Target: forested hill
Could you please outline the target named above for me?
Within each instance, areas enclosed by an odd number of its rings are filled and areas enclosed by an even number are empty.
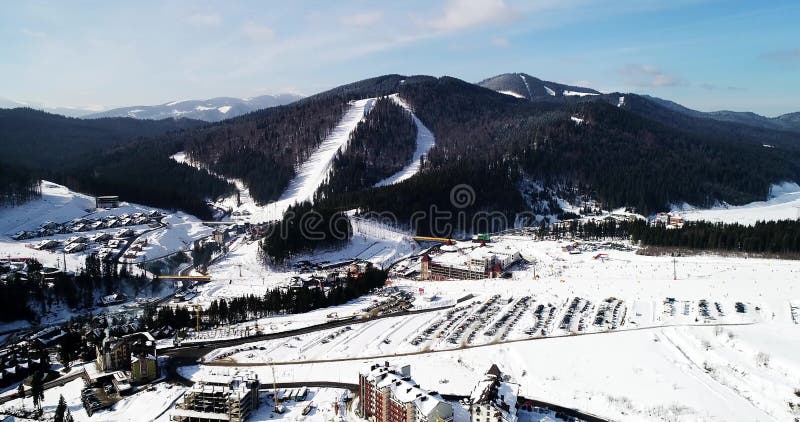
[[[296,166],[305,161],[339,121],[343,115],[350,100],[382,96],[394,93],[406,78],[399,75],[389,75],[369,79],[346,85],[297,101],[291,104],[258,111],[195,130],[184,132],[183,137],[187,152],[192,159],[202,162],[218,173],[243,180],[250,190],[251,195],[257,202],[264,203],[277,199],[294,176]]]
[[[0,114],[3,147],[13,151],[3,159],[55,173],[55,180],[96,193],[130,195],[128,199],[161,206],[180,207],[202,215],[205,201],[232,191],[232,186],[206,173],[168,159],[170,155],[181,150],[218,173],[243,180],[258,203],[267,203],[279,197],[295,175],[296,167],[306,161],[345,114],[349,101],[398,94],[435,136],[435,146],[429,151],[419,174],[397,185],[372,189],[373,183],[399,169],[413,152],[415,128],[407,113],[388,100],[380,100],[348,141],[353,148],[335,158],[334,173],[319,193],[319,206],[408,213],[432,203],[448,208],[450,188],[466,182],[476,191],[475,199],[465,211],[497,210],[509,214],[523,210],[526,203],[518,188],[522,177],[534,179],[545,185],[579,186],[608,207],[631,206],[646,214],[683,202],[704,206],[719,201],[737,204],[765,198],[772,183],[800,180],[800,134],[739,123],[696,117],[636,94],[540,95],[523,99],[450,77],[387,75],[347,84],[287,105],[257,111],[217,123],[201,125],[190,121],[144,121],[125,119],[76,120],[29,110],[14,110]],[[588,88],[558,85],[561,92]]]
[[[204,172],[172,160],[168,157],[183,148],[183,142],[177,140],[180,131],[199,126],[202,122],[187,119],[139,120],[128,118],[108,118],[88,120],[75,119],[24,108],[0,111],[0,181],[4,187],[0,192],[3,203],[14,204],[35,197],[38,190],[37,180],[44,178],[66,185],[75,190],[95,195],[104,194],[118,195],[125,200],[167,208],[182,209],[204,218],[210,217],[210,212],[205,201],[234,190],[232,186]]]
[[[182,133],[188,153],[220,173],[243,179],[257,200],[266,203],[279,197],[293,176],[297,165],[303,163],[342,116],[349,100],[400,94],[437,139],[422,168],[423,173],[405,182],[406,187],[368,188],[377,167],[367,169],[358,160],[371,159],[384,145],[378,142],[361,143],[360,158],[341,154],[334,168],[339,170],[322,190],[326,204],[339,208],[358,207],[380,211],[395,211],[408,205],[437,202],[450,190],[432,184],[453,186],[463,182],[465,174],[479,174],[481,178],[468,178],[483,195],[475,199],[474,211],[498,208],[510,211],[524,203],[515,187],[523,175],[551,184],[566,183],[588,188],[594,196],[608,206],[633,206],[645,213],[661,210],[681,201],[703,206],[719,201],[738,203],[765,199],[771,183],[800,179],[800,161],[798,135],[794,133],[688,116],[634,94],[538,96],[527,101],[451,77],[386,75],[338,87],[285,106],[264,110]],[[404,138],[408,123],[399,119],[380,129],[380,137],[391,143]],[[389,163],[383,172],[399,163]],[[621,95],[627,97],[620,107]]]
[[[186,119],[168,119],[151,121],[128,118],[108,118],[88,120],[66,117],[28,108],[0,109],[0,140],[3,150],[0,161],[34,169],[61,169],[71,167],[89,156],[136,139],[157,137],[170,132],[198,126],[204,122]]]

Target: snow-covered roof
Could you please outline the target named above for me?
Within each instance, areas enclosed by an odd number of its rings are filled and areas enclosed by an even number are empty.
[[[394,366],[384,365],[373,365],[361,370],[361,374],[365,376],[369,382],[375,383],[376,388],[381,389],[385,388],[391,391],[391,396],[397,401],[404,403],[413,403],[419,412],[424,415],[431,421],[439,415],[433,414],[439,404],[449,405],[440,395],[426,391],[416,384],[410,376],[410,372],[406,370],[405,373]]]
[[[485,375],[484,379],[477,384],[470,395],[470,400],[472,404],[479,405],[490,405],[502,414],[504,420],[511,422],[516,421],[516,415],[517,393],[519,389],[518,385],[503,381],[502,374],[497,366],[493,364],[489,370]]]

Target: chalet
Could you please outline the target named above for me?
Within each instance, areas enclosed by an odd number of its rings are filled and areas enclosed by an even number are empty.
[[[50,239],[48,240],[44,240],[36,245],[34,248],[40,250],[54,249],[60,245],[60,242]]]
[[[86,250],[88,244],[84,243],[71,243],[64,248],[64,252],[69,254],[78,252]]]
[[[97,196],[96,199],[96,208],[98,209],[115,208],[119,207],[119,196]]]
[[[517,422],[517,398],[519,386],[505,381],[501,372],[497,365],[493,364],[484,376],[483,380],[478,383],[471,393],[469,400],[470,422]]]

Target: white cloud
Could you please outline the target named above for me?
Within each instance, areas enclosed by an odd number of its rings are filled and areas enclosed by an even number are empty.
[[[431,21],[430,26],[437,30],[448,31],[459,30],[493,23],[506,22],[512,20],[519,14],[506,4],[505,0],[447,0],[442,15]]]
[[[622,75],[624,82],[630,85],[641,87],[667,87],[687,85],[687,82],[681,78],[666,73],[662,70],[654,66],[645,64],[628,64],[617,71]]]
[[[502,47],[504,48],[510,46],[510,42],[507,38],[503,37],[494,37],[491,41],[492,45],[493,45],[497,47]]]
[[[258,42],[264,42],[273,40],[275,37],[274,31],[270,28],[261,24],[253,22],[247,22],[242,28],[242,32],[245,36],[253,41]]]
[[[25,28],[20,31],[25,35],[34,38],[43,39],[47,37],[47,35],[45,32],[32,30]]]
[[[339,22],[344,25],[350,26],[363,27],[373,26],[382,20],[383,16],[383,12],[379,11],[374,11],[372,12],[366,12],[343,16],[339,17]]]
[[[211,13],[197,13],[191,15],[186,18],[186,22],[187,22],[193,25],[209,27],[215,27],[221,25],[222,19],[219,15]]]

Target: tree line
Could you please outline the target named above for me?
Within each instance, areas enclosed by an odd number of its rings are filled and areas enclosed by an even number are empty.
[[[140,291],[148,286],[148,279],[142,274],[134,275],[130,266],[102,260],[95,254],[86,255],[84,267],[74,275],[61,272],[55,273],[50,281],[43,274],[44,267],[37,259],[31,259],[26,262],[26,274],[16,273],[7,278],[6,283],[0,283],[0,321],[35,320],[54,306],[59,304],[71,309],[91,308],[95,306],[96,293],[109,294],[120,290],[124,287]]]
[[[277,315],[305,313],[316,309],[343,304],[384,285],[387,278],[387,272],[376,269],[370,269],[356,278],[350,277],[326,290],[304,286],[272,289],[266,291],[263,296],[251,295],[229,298],[215,299],[208,308],[201,311],[202,325],[214,325],[237,323],[259,318]],[[174,308],[165,306],[157,309],[151,308],[143,313],[141,318],[144,325],[151,329],[169,326],[175,328],[193,328],[196,324],[196,312],[180,306]]]
[[[29,171],[4,163],[0,163],[0,206],[16,206],[41,196],[41,180]]]
[[[333,208],[318,205],[313,205],[309,202],[303,202],[289,207],[280,221],[271,223],[267,229],[267,234],[259,243],[259,253],[264,262],[279,265],[284,264],[293,256],[299,253],[308,252],[321,247],[338,247],[346,245],[352,235],[352,228],[346,215]]]
[[[632,242],[639,242],[644,245],[675,247],[692,249],[738,251],[752,253],[773,253],[777,254],[796,253],[800,252],[800,221],[794,220],[783,220],[779,221],[759,221],[752,225],[717,223],[702,221],[686,222],[681,228],[671,228],[658,224],[652,225],[641,222],[630,224],[629,229]]]

